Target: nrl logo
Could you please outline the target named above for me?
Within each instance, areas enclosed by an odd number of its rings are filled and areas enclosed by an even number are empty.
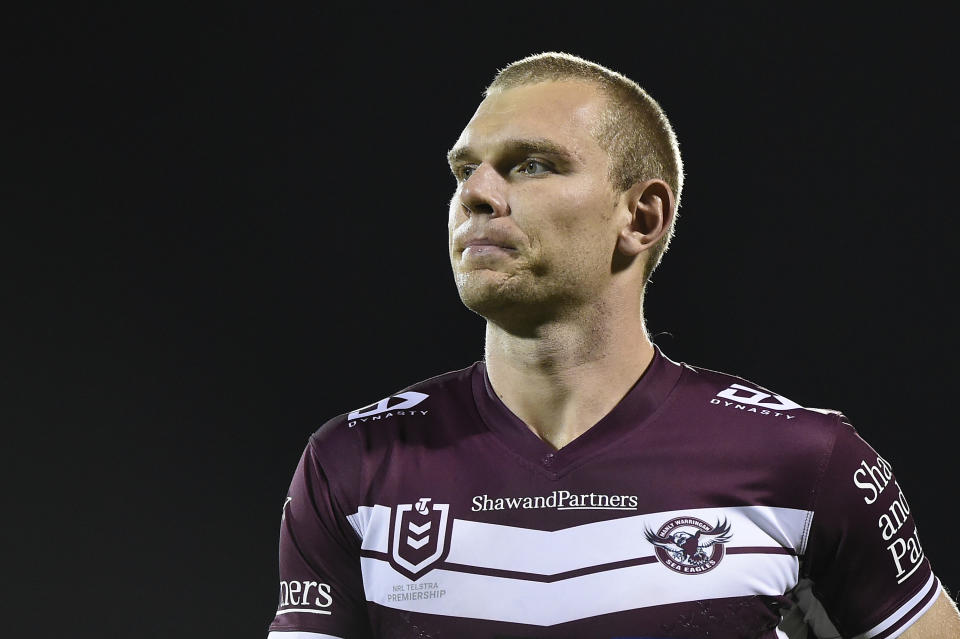
[[[450,535],[452,523],[449,518],[449,504],[429,504],[431,498],[422,498],[415,504],[398,504],[391,514],[390,539],[390,563],[400,573],[415,581],[445,559],[450,549]]]
[[[731,540],[729,523],[725,520],[712,526],[701,520],[693,517],[678,517],[663,524],[656,533],[646,529],[646,539],[655,546],[655,553],[659,561],[668,568],[682,574],[700,574],[713,569],[725,555],[724,544]]]

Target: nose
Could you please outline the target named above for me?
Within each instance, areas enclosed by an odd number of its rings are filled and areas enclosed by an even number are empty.
[[[495,169],[488,164],[484,163],[477,167],[463,185],[460,192],[460,203],[466,215],[484,214],[496,217],[504,216],[509,214],[509,208],[503,194],[504,180]]]

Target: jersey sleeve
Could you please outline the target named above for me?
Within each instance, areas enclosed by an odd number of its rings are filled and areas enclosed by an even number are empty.
[[[360,565],[360,541],[350,525],[332,485],[333,479],[320,461],[315,441],[312,437],[299,462],[283,507],[279,547],[279,600],[276,615],[269,628],[269,639],[359,639],[369,637]]]
[[[843,416],[839,416],[839,431],[818,488],[804,567],[814,592],[842,636],[857,639],[891,639],[900,634],[931,606],[941,589],[923,552],[909,504],[887,461],[861,439]]]

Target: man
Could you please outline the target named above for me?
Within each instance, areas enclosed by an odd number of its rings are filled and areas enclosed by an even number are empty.
[[[269,635],[277,639],[380,637],[770,637],[815,634],[880,639],[960,636],[960,619],[923,555],[910,510],[887,462],[863,442],[840,413],[806,408],[746,380],[671,361],[648,340],[643,318],[644,286],[670,240],[682,186],[682,167],[675,137],[661,108],[633,82],[598,65],[564,54],[545,54],[518,61],[500,72],[448,156],[458,185],[449,211],[449,249],[454,276],[463,303],[487,319],[485,361],[423,382],[328,422],[312,436],[293,479],[281,524],[279,607]]]

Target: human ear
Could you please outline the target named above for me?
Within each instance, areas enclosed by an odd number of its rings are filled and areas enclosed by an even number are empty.
[[[671,188],[662,179],[653,179],[639,182],[623,193],[624,203],[630,214],[630,223],[620,230],[617,245],[620,252],[631,257],[638,255],[654,244],[667,233],[674,218],[674,198]]]

